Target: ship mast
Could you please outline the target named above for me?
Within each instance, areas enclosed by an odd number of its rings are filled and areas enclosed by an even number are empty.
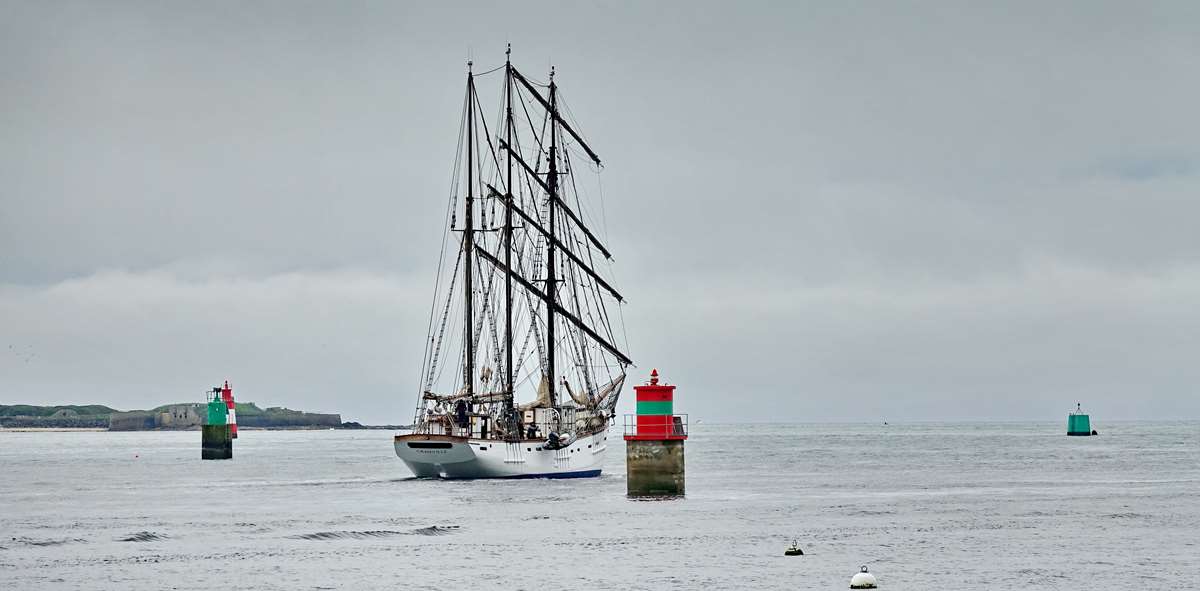
[[[548,209],[547,262],[546,280],[547,310],[547,376],[549,395],[549,403],[552,408],[557,406],[555,363],[555,316],[557,293],[555,261],[555,208],[558,199],[557,156],[556,152],[557,120],[556,85],[554,81],[554,68],[551,66],[549,93],[549,99],[551,108],[550,121],[550,135],[548,181],[549,202]]]
[[[465,395],[470,398],[473,394],[473,384],[475,355],[473,339],[473,290],[472,283],[474,246],[474,194],[474,165],[473,160],[474,150],[473,135],[474,79],[472,69],[472,62],[468,60],[467,133],[467,193],[465,202],[464,255],[464,303],[465,307],[464,338],[464,379]]]
[[[502,415],[506,421],[512,412],[514,392],[513,375],[512,297],[513,291],[511,274],[505,273],[505,369],[505,392],[503,398],[504,409]],[[512,181],[513,165],[511,152],[507,152],[507,160],[506,201],[504,231],[505,266],[511,270],[512,236],[513,232],[512,217],[514,186]],[[506,50],[505,79],[506,121],[506,143],[511,146],[513,125],[512,94],[511,43]]]

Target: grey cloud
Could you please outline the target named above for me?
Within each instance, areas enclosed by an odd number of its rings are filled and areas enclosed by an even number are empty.
[[[0,355],[0,370],[5,376],[4,400],[107,402],[120,406],[144,408],[199,397],[210,384],[231,378],[243,399],[266,404],[345,413],[350,416],[392,421],[410,418],[414,401],[407,394],[415,383],[417,370],[406,365],[420,356],[422,338],[407,331],[424,325],[429,289],[409,278],[350,270],[328,272],[290,273],[252,277],[189,277],[169,272],[105,272],[44,287],[11,287],[0,290],[0,317],[5,318],[5,342],[39,353],[34,363]]]
[[[36,3],[0,2],[0,326],[9,341],[28,341],[44,352],[39,365],[3,361],[3,402],[93,401],[142,406],[193,393],[227,374],[268,400],[379,421],[406,420],[412,404],[452,161],[467,56],[481,69],[499,64],[510,40],[516,63],[538,78],[556,64],[569,107],[604,162],[604,209],[591,211],[616,255],[615,278],[630,302],[624,311],[635,359],[687,382],[701,415],[741,418],[836,419],[874,413],[907,418],[1054,416],[1076,397],[1101,400],[1118,416],[1196,415],[1186,352],[1198,333],[1195,314],[1200,121],[1188,115],[1200,101],[1200,7],[1194,3],[927,4],[920,6],[741,3],[430,5],[387,3]]]

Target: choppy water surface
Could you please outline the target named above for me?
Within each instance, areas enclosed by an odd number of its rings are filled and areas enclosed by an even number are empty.
[[[687,444],[688,496],[683,500],[651,502],[626,500],[622,445],[612,446],[604,477],[584,480],[443,482],[414,480],[392,451],[389,431],[242,432],[232,461],[200,461],[199,433],[0,433],[0,589],[401,589],[845,589],[860,563],[868,563],[884,589],[1060,589],[1079,587],[1127,589],[1200,588],[1200,423],[1096,423],[1100,437],[1068,438],[1059,423],[1012,425],[698,425]],[[795,537],[808,555],[784,558],[781,551]]]

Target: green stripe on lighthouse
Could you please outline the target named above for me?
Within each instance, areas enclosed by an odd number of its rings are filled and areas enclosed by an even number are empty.
[[[639,401],[637,404],[637,415],[669,415],[673,414],[673,401]]]

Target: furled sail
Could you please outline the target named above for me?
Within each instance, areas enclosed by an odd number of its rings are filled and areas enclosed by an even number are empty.
[[[518,409],[523,412],[540,408],[548,408],[551,406],[550,397],[550,390],[544,377],[539,384],[537,398],[531,402],[519,405]]]

